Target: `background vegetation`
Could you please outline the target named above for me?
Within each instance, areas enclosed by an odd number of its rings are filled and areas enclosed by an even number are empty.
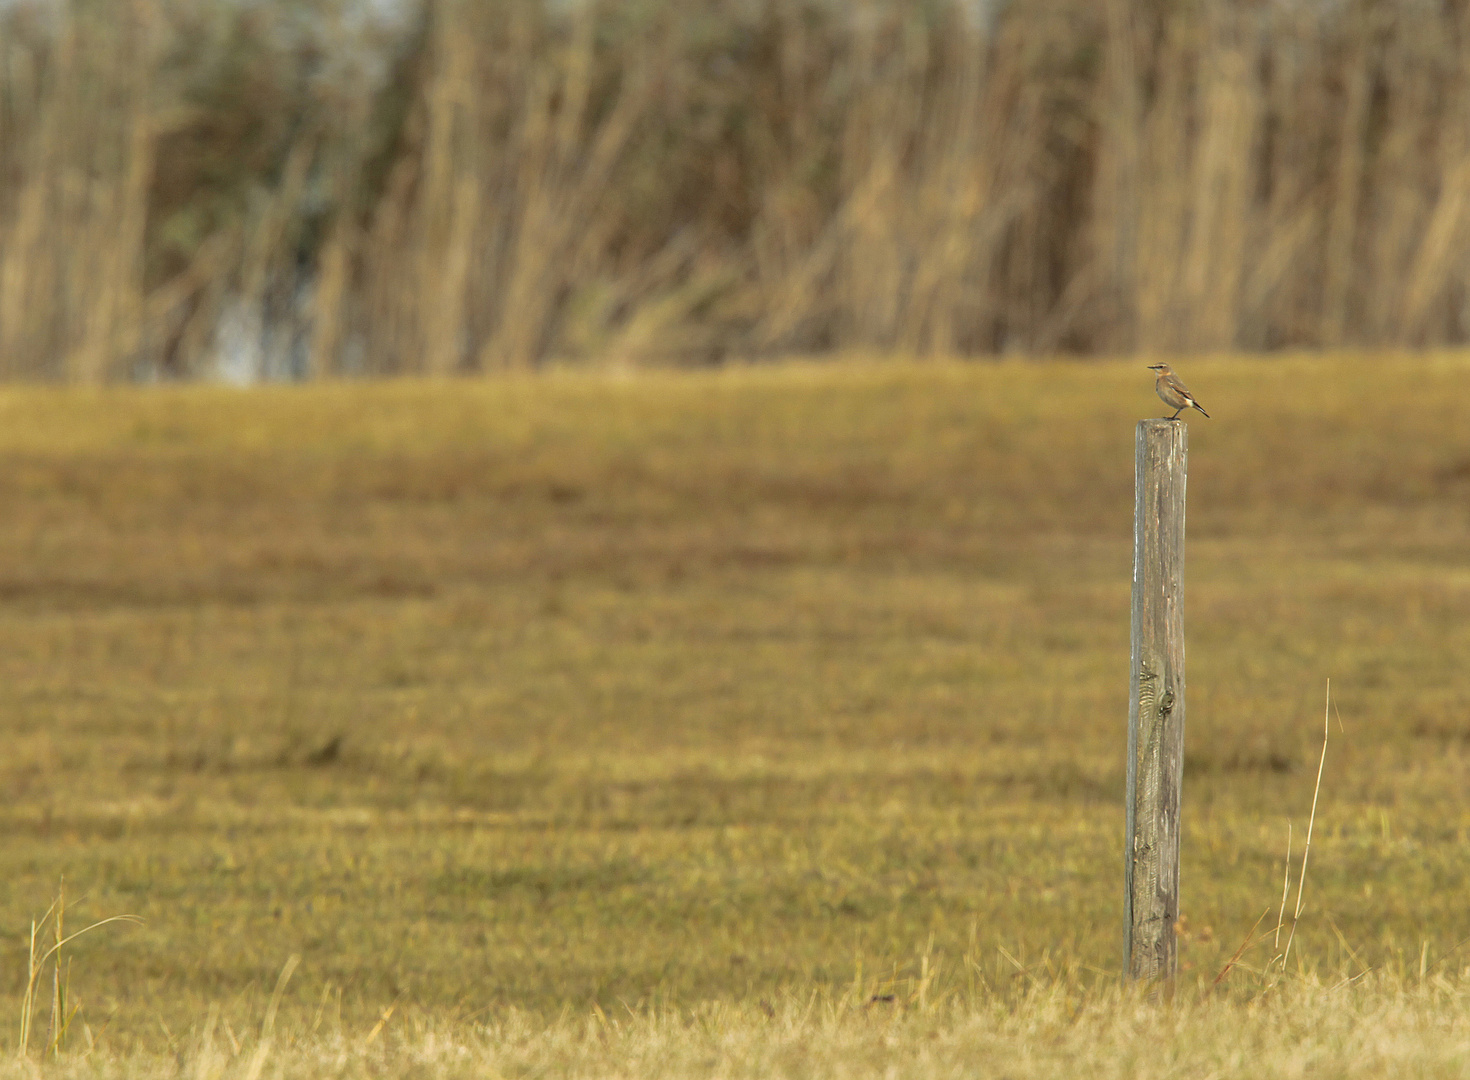
[[[1461,358],[1195,362],[1187,375],[1216,419],[1192,425],[1188,574],[1189,720],[1183,882],[1184,986],[1201,1010],[1149,1020],[1114,993],[1120,950],[1133,422],[1154,400],[1142,363],[786,365],[620,378],[586,374],[286,387],[0,391],[0,669],[7,744],[0,771],[0,921],[12,961],[0,966],[0,1016],[17,1016],[27,929],[67,879],[69,922],[135,912],[144,927],[112,926],[74,944],[71,1051],[217,1054],[244,1072],[277,974],[298,953],[277,1026],[302,1075],[362,1044],[389,1005],[394,1046],[452,1072],[448,1046],[491,1022],[473,1060],[598,1072],[645,1035],[677,1062],[717,1061],[747,1038],[757,1064],[809,1044],[840,1060],[889,1060],[873,1009],[942,1010],[890,1035],[947,1053],[1077,1054],[1107,1016],[1119,1026],[1098,1045],[1154,1047],[1176,1021],[1244,1076],[1236,1016],[1289,1050],[1308,1026],[1325,1061],[1396,1052],[1358,1025],[1428,1031],[1413,1052],[1463,1065],[1470,700],[1463,675],[1470,607],[1464,549],[1470,481],[1470,365]],[[1289,820],[1298,855],[1315,774],[1328,676],[1339,701],[1289,982],[1269,995],[1259,973],[1281,943],[1252,945],[1216,1000],[1208,986],[1280,893]],[[596,1013],[634,1028],[604,1044]],[[398,1067],[370,1054],[352,1068]]]
[[[559,359],[609,366],[857,348],[948,355],[1081,353],[1460,343],[1466,339],[1470,166],[1467,13],[1463,3],[1179,0],[899,0],[854,4],[801,0],[545,4],[540,0],[443,0],[392,7],[351,1],[17,0],[0,13],[0,370],[13,377],[98,381],[219,375],[240,379],[524,368]]]

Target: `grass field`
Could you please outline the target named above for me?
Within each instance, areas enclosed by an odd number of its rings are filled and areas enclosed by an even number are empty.
[[[1183,862],[1184,988],[1191,1003],[1165,1014],[1118,995],[1134,421],[1161,412],[1142,362],[963,365],[860,362],[613,377],[587,375],[263,389],[0,390],[0,680],[4,691],[0,795],[0,1046],[15,1047],[27,933],[66,880],[69,925],[129,912],[145,924],[102,928],[70,947],[74,1059],[62,1069],[245,1070],[279,971],[293,953],[302,959],[283,995],[271,1072],[659,1074],[811,1075],[929,1061],[937,1071],[1010,1048],[1014,1076],[1040,1075],[1092,1048],[1115,1064],[1187,1026],[1221,1054],[1103,1075],[1252,1075],[1233,1022],[1322,1041],[1316,1066],[1381,1060],[1364,1027],[1410,1033],[1416,1062],[1460,1076],[1470,1058],[1464,1006],[1470,986],[1470,803],[1470,359],[1450,357],[1194,361],[1182,373],[1215,418],[1192,421],[1187,598],[1189,697]],[[1274,927],[1290,820],[1298,856],[1313,791],[1329,676],[1344,726],[1332,730],[1290,980],[1268,991],[1269,932],[1216,992],[1206,989],[1264,910]]]

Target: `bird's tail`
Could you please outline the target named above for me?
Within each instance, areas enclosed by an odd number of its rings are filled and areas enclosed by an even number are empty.
[[[1210,415],[1195,401],[1191,400],[1190,404],[1208,418]]]

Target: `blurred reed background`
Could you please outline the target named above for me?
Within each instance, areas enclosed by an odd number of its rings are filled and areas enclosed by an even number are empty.
[[[0,375],[81,382],[209,377],[236,380],[523,369],[554,362],[633,366],[837,350],[957,355],[1208,351],[1461,344],[1470,331],[1470,8],[1460,0],[896,0],[850,3],[833,0],[440,0],[400,8],[354,0],[13,0],[0,6]]]

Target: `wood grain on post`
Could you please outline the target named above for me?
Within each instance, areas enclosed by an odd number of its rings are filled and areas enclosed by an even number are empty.
[[[1188,425],[1162,418],[1140,421],[1136,435],[1135,541],[1132,592],[1132,653],[1126,807],[1124,976],[1130,980],[1173,979],[1177,966],[1175,927],[1179,914],[1180,796],[1182,780],[1185,719],[1185,657],[1182,613]]]

